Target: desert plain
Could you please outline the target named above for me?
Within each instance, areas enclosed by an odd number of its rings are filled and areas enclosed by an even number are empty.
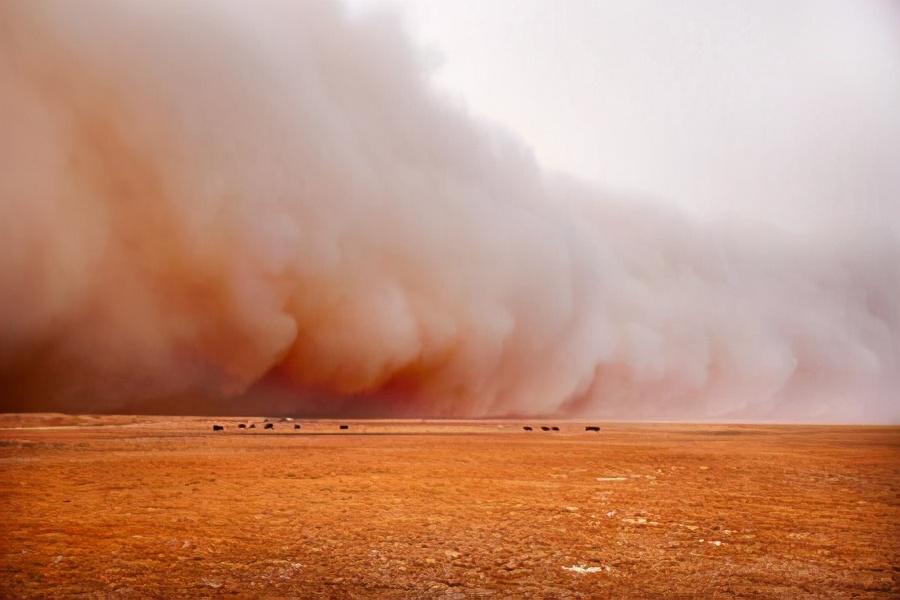
[[[273,430],[262,429],[263,418],[29,415],[0,415],[0,598],[174,598],[178,597],[371,598],[900,598],[900,427],[598,423],[601,432],[585,432],[583,422],[526,420],[482,421],[319,421],[276,422]],[[255,430],[238,430],[237,423],[258,423]],[[540,425],[559,426],[559,432],[542,432]],[[225,425],[225,432],[212,432],[213,423]]]

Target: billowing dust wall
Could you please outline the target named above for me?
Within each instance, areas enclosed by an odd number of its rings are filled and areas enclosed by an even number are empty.
[[[464,416],[538,414],[663,418],[748,418],[818,420],[896,420],[900,414],[896,391],[900,382],[900,242],[886,231],[831,231],[794,238],[770,228],[693,220],[541,170],[523,143],[449,103],[429,87],[427,68],[390,14],[351,18],[334,2],[82,2],[6,0],[0,8],[0,409],[41,410],[440,415]]]

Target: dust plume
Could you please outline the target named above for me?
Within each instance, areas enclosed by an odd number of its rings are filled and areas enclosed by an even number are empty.
[[[900,242],[891,230],[831,229],[802,237],[739,223],[702,223],[540,169],[525,144],[446,100],[429,86],[428,67],[390,14],[350,17],[335,3],[7,1],[0,8],[0,186],[0,385],[2,410],[131,411],[470,416],[539,415],[668,418],[896,421],[900,416]]]

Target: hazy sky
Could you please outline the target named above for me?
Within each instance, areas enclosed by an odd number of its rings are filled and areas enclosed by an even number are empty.
[[[791,230],[826,225],[860,226],[887,225],[898,231],[900,208],[900,3],[883,1],[758,0],[754,1],[578,0],[352,0],[354,11],[390,5],[403,15],[408,29],[434,60],[436,82],[474,113],[505,125],[528,142],[542,164],[666,202],[675,202],[705,215],[729,214],[776,223]]]

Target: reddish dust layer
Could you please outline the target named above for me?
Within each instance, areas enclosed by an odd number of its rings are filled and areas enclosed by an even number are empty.
[[[514,422],[355,422],[342,434],[336,422],[305,423],[299,433],[286,423],[276,423],[274,432],[237,432],[235,420],[221,420],[227,431],[213,435],[210,420],[129,418],[119,424],[96,423],[56,429],[2,429],[0,442],[0,597],[54,596],[193,597],[574,598],[735,597],[781,598],[832,597],[891,598],[900,594],[896,576],[900,557],[900,428],[645,425],[604,425],[602,433],[584,433],[584,425],[558,421],[560,433],[525,432]],[[46,427],[55,425],[17,420],[19,426]]]
[[[4,0],[0,6],[0,316],[0,410],[172,414],[301,412],[309,416],[498,416],[547,414],[615,418],[888,422],[900,419],[896,390],[900,384],[900,239],[883,231],[817,231],[801,238],[741,223],[702,223],[540,168],[526,143],[473,117],[433,89],[429,69],[396,19],[380,13],[354,17],[335,2],[266,2],[263,8],[236,0],[131,3]]]

